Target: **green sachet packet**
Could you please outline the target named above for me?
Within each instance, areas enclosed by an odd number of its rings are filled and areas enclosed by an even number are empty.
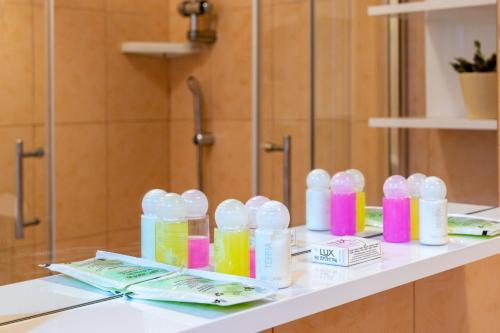
[[[500,234],[500,221],[495,220],[486,218],[481,218],[469,215],[455,214],[450,214],[448,217],[448,230],[449,234],[463,235],[482,236],[496,236]]]
[[[160,277],[169,274],[169,270],[161,268],[144,266],[133,262],[122,260],[119,255],[115,255],[115,258],[108,258],[98,257],[76,262],[57,264],[51,264],[44,266],[52,271],[59,272],[103,290],[117,293],[123,292],[131,285]]]
[[[500,221],[493,219],[462,214],[448,214],[448,233],[454,235],[463,235],[472,236],[491,237],[500,235]],[[381,207],[366,207],[366,225],[383,228],[383,213]]]
[[[127,296],[134,298],[162,301],[171,301],[197,303],[212,304],[223,306],[227,306],[256,300],[268,297],[274,294],[274,290],[264,286],[260,286],[255,282],[251,285],[244,282],[245,278],[234,277],[235,282],[221,281],[201,276],[196,276],[189,273],[173,273],[171,275],[131,286],[128,290],[132,293]],[[206,271],[204,275],[209,275],[214,273]]]

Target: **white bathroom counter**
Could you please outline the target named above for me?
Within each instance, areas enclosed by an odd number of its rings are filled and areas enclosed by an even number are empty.
[[[228,308],[177,303],[138,301],[120,298],[27,320],[1,327],[0,332],[23,332],[29,330],[33,332],[130,332],[173,332],[178,331],[201,332],[223,331],[254,332],[277,326],[304,317],[402,285],[500,253],[500,237],[488,239],[469,237],[451,237],[450,244],[443,246],[423,246],[415,242],[404,244],[383,243],[383,258],[350,267],[337,267],[311,263],[308,254],[293,257],[293,285],[289,288],[280,290],[274,300],[264,301]],[[326,233],[309,232],[303,227],[297,227],[297,241],[300,245],[333,237]],[[500,218],[500,207],[492,210],[473,215]],[[465,213],[466,206],[450,207],[450,212]],[[486,207],[470,207],[469,212],[483,209]]]

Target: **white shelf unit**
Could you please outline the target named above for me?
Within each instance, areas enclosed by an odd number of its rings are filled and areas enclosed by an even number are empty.
[[[425,52],[423,60],[425,64],[425,119],[431,119],[426,123],[421,119],[401,119],[401,125],[411,124],[415,121],[422,126],[432,126],[419,128],[437,128],[435,126],[446,126],[446,128],[467,129],[471,126],[480,126],[472,129],[483,129],[477,122],[471,123],[467,118],[458,75],[449,63],[456,57],[464,57],[470,60],[474,53],[474,40],[481,40],[483,52],[488,55],[496,51],[497,38],[496,27],[496,0],[423,0],[414,2],[372,6],[368,10],[368,15],[374,16],[423,13],[425,21],[424,31],[425,39]],[[486,120],[486,129],[490,130],[493,123]],[[450,125],[435,119],[440,119],[450,120]],[[439,125],[429,125],[435,122]]]
[[[491,119],[476,119],[454,118],[370,118],[368,125],[373,128],[395,128],[418,129],[435,129],[458,130],[478,130],[485,131],[498,130],[497,120]]]
[[[405,3],[371,6],[368,9],[368,15],[371,16],[394,15],[421,12],[439,11],[442,10],[459,9],[486,6],[496,6],[496,0],[427,0],[425,1],[421,1]]]
[[[133,54],[162,57],[171,58],[196,54],[200,52],[202,48],[200,45],[192,43],[185,43],[163,42],[126,42],[121,44],[121,48],[122,52],[126,54]]]

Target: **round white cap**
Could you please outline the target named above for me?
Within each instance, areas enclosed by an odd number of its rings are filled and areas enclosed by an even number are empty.
[[[249,216],[248,211],[244,204],[239,201],[235,199],[228,199],[219,204],[216,210],[215,215],[216,224],[219,229],[229,230],[233,230],[244,229],[248,228],[248,222]]]
[[[334,193],[342,194],[353,193],[355,192],[355,182],[354,177],[350,174],[346,172],[338,172],[332,177],[330,185],[331,191]]]
[[[206,216],[208,209],[208,200],[205,194],[201,191],[194,189],[186,191],[182,194],[183,201],[184,200],[187,206],[187,217],[192,218],[202,217]]]
[[[390,198],[398,199],[402,198],[409,197],[409,193],[407,180],[403,176],[397,175],[393,175],[386,179],[383,186],[383,190],[385,197]]]
[[[355,191],[357,192],[361,192],[364,190],[365,184],[365,178],[362,172],[356,169],[350,169],[346,171],[346,172],[352,175],[354,179],[355,183]]]
[[[444,181],[437,177],[427,177],[420,187],[421,198],[428,200],[442,200],[446,198],[447,193],[447,189]]]
[[[426,177],[427,176],[421,173],[415,173],[411,175],[410,175],[407,180],[408,183],[409,193],[411,197],[420,197],[420,188]]]
[[[156,214],[160,219],[165,220],[181,220],[186,219],[187,215],[187,209],[185,201],[183,200],[181,196],[175,193],[168,193],[158,199],[156,207]]]
[[[142,206],[143,214],[146,216],[154,217],[156,214],[155,208],[159,199],[160,198],[164,196],[167,192],[161,189],[153,189],[146,193],[143,198],[142,202]]]
[[[288,210],[286,206],[282,203],[278,201],[269,201],[260,208],[257,213],[257,224],[259,229],[274,230],[281,230],[285,229],[289,226],[290,220],[290,215]]]
[[[245,203],[245,205],[248,210],[249,216],[249,227],[252,228],[256,228],[257,226],[256,218],[257,212],[260,207],[266,203],[270,201],[270,199],[264,196],[255,196],[251,198]]]
[[[322,169],[313,169],[308,175],[306,179],[307,187],[310,189],[328,189],[329,187],[330,177],[327,171],[326,171]]]

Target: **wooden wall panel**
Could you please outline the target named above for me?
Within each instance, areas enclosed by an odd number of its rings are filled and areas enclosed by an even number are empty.
[[[375,333],[396,332],[400,333],[413,332],[413,284],[407,284],[400,287],[396,288],[361,299],[308,317],[279,326],[274,328],[274,333],[331,332],[371,332]]]

